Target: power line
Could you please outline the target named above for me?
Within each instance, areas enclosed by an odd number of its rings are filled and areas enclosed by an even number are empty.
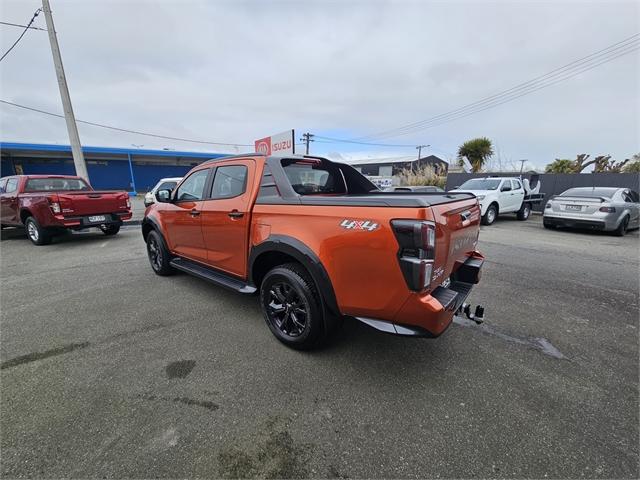
[[[11,52],[14,47],[18,44],[37,17],[42,10],[42,8],[38,8],[34,13],[31,19],[25,27],[23,31],[17,39],[9,49],[4,53],[0,59],[0,62]]]
[[[394,147],[409,148],[414,148],[415,146],[414,144],[408,145],[410,144],[395,144],[377,143],[363,142],[354,140],[344,139],[339,139],[335,138],[316,135],[316,138],[321,139],[327,140],[328,141],[319,143],[347,143],[363,145],[374,146]]]
[[[0,21],[0,25],[10,26],[23,28],[42,31],[47,31],[47,29],[33,26],[18,24],[8,22]]]
[[[562,66],[551,71],[498,93],[442,114],[396,128],[357,138],[354,140],[364,140],[378,138],[388,138],[409,133],[423,128],[430,123],[450,117],[455,117],[460,114],[466,113],[479,107],[483,107],[508,97],[512,96],[511,100],[523,95],[517,95],[523,92],[527,94],[558,82],[552,82],[545,85],[544,82],[562,77],[559,81],[564,80],[583,72],[636,50],[639,44],[638,42],[640,33],[638,33],[598,51]],[[495,106],[506,102],[493,104]]]
[[[112,126],[104,124],[76,119],[76,122],[84,124],[116,131],[164,139],[193,143],[226,146],[240,146],[245,147],[249,146],[253,147],[253,144],[226,143],[220,142],[214,142],[190,139],[169,136],[127,129]],[[35,108],[15,103],[0,99],[0,103],[51,116],[59,118],[64,118],[64,115],[58,114]]]

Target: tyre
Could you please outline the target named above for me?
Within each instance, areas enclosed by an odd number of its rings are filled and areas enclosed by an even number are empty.
[[[494,223],[498,215],[498,210],[496,205],[495,204],[491,204],[488,208],[485,214],[482,218],[482,224],[485,225],[490,225]]]
[[[149,261],[154,272],[158,275],[165,276],[173,274],[176,270],[170,265],[171,255],[167,248],[161,235],[157,231],[153,230],[147,235],[147,250]]]
[[[307,350],[319,346],[325,336],[324,327],[324,316],[318,291],[310,275],[301,265],[293,263],[276,266],[268,272],[261,283],[260,292],[260,302],[265,320],[269,328],[276,338],[287,346],[301,350]]]
[[[524,202],[520,209],[517,213],[516,215],[518,220],[523,221],[527,220],[529,217],[531,213],[531,208],[530,204]]]
[[[25,222],[25,227],[28,237],[34,245],[46,245],[50,243],[52,237],[49,231],[45,228],[41,227],[34,217],[28,217]]]
[[[543,220],[543,227],[547,229],[555,229],[555,227],[550,223],[544,219]]]
[[[106,235],[108,236],[112,236],[117,234],[120,230],[121,226],[118,224],[114,225],[108,225],[100,226],[101,231]]]
[[[623,220],[621,221],[619,225],[612,233],[616,236],[623,236],[626,234],[628,227],[629,221],[629,217],[625,216]]]

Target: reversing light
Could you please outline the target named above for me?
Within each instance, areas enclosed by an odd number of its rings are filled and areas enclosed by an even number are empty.
[[[400,248],[398,255],[401,269],[409,288],[414,291],[420,291],[430,287],[435,257],[435,240],[436,236],[435,225],[430,222],[411,220],[392,220],[391,224]]]
[[[62,211],[58,202],[52,202],[51,201],[50,206],[54,214],[58,214]]]
[[[613,213],[616,211],[615,208],[616,207],[600,207],[599,211],[607,213]]]
[[[126,206],[127,208],[131,208],[131,202],[129,197],[127,195],[126,202]]]

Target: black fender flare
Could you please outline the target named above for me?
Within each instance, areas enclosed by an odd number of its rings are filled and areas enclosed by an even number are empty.
[[[299,240],[289,236],[281,235],[271,235],[264,241],[252,248],[249,257],[248,265],[249,283],[255,285],[253,274],[255,261],[261,254],[269,252],[278,252],[283,253],[292,257],[307,269],[315,283],[321,295],[321,300],[323,308],[331,314],[337,316],[341,316],[337,303],[334,290],[329,276],[319,258],[311,248]]]
[[[141,223],[141,230],[143,237],[145,241],[149,231],[154,229],[164,237],[162,234],[162,230],[157,220],[153,217],[145,216]]]

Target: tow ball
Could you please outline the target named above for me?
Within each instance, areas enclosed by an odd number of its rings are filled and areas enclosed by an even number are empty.
[[[466,303],[461,306],[459,311],[462,311],[468,319],[474,322],[478,325],[484,323],[484,307],[480,305],[477,305],[474,313],[471,313],[471,305]]]

